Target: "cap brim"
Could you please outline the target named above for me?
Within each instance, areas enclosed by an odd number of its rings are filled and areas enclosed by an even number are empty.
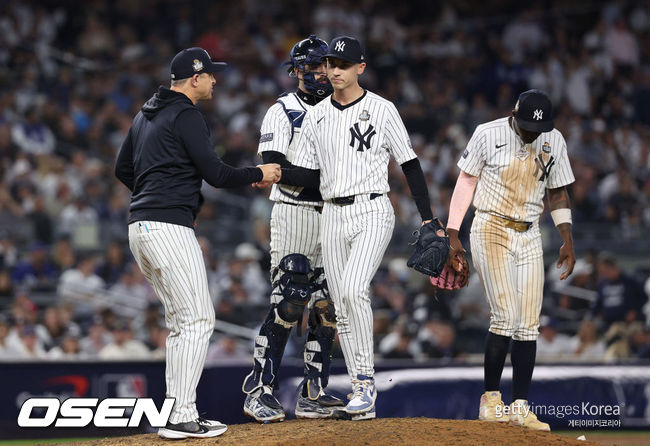
[[[354,64],[364,62],[361,60],[355,60],[351,58],[346,57],[339,54],[335,54],[329,53],[322,57],[325,58],[334,58],[349,62],[354,63]]]
[[[554,127],[554,121],[536,122],[526,121],[516,118],[519,127],[526,131],[540,133],[550,132]]]
[[[210,68],[204,71],[212,73],[225,70],[227,66],[227,63],[221,62],[212,62],[209,67]]]

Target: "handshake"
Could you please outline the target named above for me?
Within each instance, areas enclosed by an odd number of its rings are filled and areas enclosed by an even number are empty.
[[[263,177],[261,181],[252,184],[253,187],[261,188],[265,188],[270,186],[275,183],[279,182],[281,178],[281,166],[278,164],[273,163],[269,164],[264,164],[256,166],[262,171]]]

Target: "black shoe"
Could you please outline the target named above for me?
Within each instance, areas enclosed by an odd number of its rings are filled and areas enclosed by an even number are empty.
[[[218,421],[208,420],[199,417],[197,420],[193,421],[178,423],[169,423],[163,428],[159,428],[158,435],[163,438],[170,439],[201,438],[207,438],[219,436],[227,431],[227,426]]]

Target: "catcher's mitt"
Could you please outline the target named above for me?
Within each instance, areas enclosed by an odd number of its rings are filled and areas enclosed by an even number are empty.
[[[433,286],[440,289],[449,290],[457,290],[467,285],[469,278],[469,266],[467,261],[463,256],[458,256],[450,263],[446,264],[438,277],[430,277],[430,281]],[[460,268],[460,272],[456,270]]]
[[[415,246],[415,250],[407,262],[407,266],[412,268],[426,275],[436,277],[440,275],[448,258],[450,246],[448,237],[444,227],[438,218],[434,218],[432,221],[425,224],[413,233],[417,236],[417,240],[413,243]]]

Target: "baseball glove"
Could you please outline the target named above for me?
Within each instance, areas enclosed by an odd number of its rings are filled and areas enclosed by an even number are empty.
[[[441,274],[448,258],[450,246],[448,237],[444,227],[439,219],[435,218],[430,222],[426,223],[413,233],[418,239],[413,243],[415,246],[415,250],[407,262],[407,266],[412,268],[426,275],[437,277]]]
[[[430,282],[434,287],[445,290],[457,290],[467,285],[469,280],[469,266],[467,260],[461,256],[457,256],[452,262],[445,264],[439,276],[435,277],[430,277]],[[460,268],[460,272],[456,270]]]

